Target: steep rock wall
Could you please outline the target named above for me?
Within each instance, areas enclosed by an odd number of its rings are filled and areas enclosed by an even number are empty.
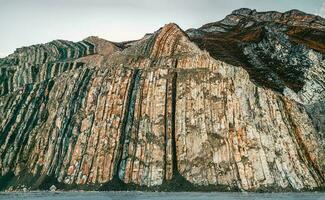
[[[168,190],[205,189],[220,190],[226,188],[231,189],[256,190],[265,189],[269,191],[313,189],[324,185],[324,150],[316,129],[304,106],[292,99],[278,92],[258,85],[251,81],[249,73],[243,68],[212,58],[208,52],[201,50],[176,24],[168,24],[154,34],[131,45],[122,51],[118,50],[101,57],[100,66],[93,67],[85,65],[25,84],[0,97],[0,152],[1,188],[24,185],[33,189],[40,188],[47,189],[52,183],[63,189],[77,188],[110,190],[117,189],[141,189]]]

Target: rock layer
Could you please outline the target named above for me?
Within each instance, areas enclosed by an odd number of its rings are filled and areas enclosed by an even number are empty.
[[[59,189],[102,189],[106,190],[123,189],[183,190],[264,190],[271,191],[315,189],[324,186],[325,157],[323,128],[324,92],[324,64],[322,52],[318,49],[290,39],[287,29],[293,26],[316,29],[323,34],[322,24],[324,20],[316,17],[320,22],[308,20],[312,16],[296,11],[285,13],[258,13],[245,8],[234,12],[222,21],[184,32],[175,24],[169,24],[138,41],[115,43],[92,37],[78,43],[59,41],[20,49],[8,57],[1,60],[0,133],[0,188],[5,189],[13,185],[18,188],[22,185],[35,189],[48,189],[53,185]],[[238,20],[250,24],[252,19],[257,26],[239,26]],[[233,50],[226,47],[227,42]]]

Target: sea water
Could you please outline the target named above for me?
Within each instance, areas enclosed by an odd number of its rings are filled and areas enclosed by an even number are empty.
[[[75,191],[73,192],[0,192],[0,200],[10,200],[14,199],[23,200],[307,200],[311,199],[320,200],[325,200],[325,193],[319,193],[321,192],[313,193],[249,193],[213,192],[209,193],[193,192],[91,192]]]

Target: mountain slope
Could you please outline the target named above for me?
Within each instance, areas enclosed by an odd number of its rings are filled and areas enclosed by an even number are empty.
[[[260,190],[275,191],[315,189],[323,186],[325,177],[324,126],[324,65],[322,44],[314,35],[302,36],[304,31],[316,30],[317,34],[323,35],[323,19],[294,10],[284,14],[272,12],[260,13],[247,9],[235,11],[224,20],[184,32],[175,24],[169,24],[154,33],[134,42],[115,43],[92,37],[78,43],[60,41],[24,48],[1,60],[0,117],[0,189],[27,187],[33,189],[48,189],[53,184],[62,189],[125,190],[129,189],[170,190]]]

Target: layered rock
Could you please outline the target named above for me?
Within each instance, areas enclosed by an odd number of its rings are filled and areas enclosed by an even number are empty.
[[[4,95],[14,91],[19,88],[25,85],[43,81],[57,76],[67,71],[81,67],[86,64],[89,66],[99,66],[104,56],[106,56],[120,50],[115,44],[105,40],[94,37],[90,37],[80,42],[74,43],[69,41],[59,40],[52,41],[52,42],[40,45],[35,45],[28,47],[19,48],[12,54],[5,58],[0,60],[0,95]]]
[[[325,43],[325,34],[324,30],[325,26],[325,20],[318,16],[307,14],[297,10],[292,10],[284,13],[274,12],[257,12],[256,10],[244,9],[240,9],[233,12],[222,21],[207,24],[197,29],[190,29],[186,31],[190,37],[200,48],[208,51],[210,55],[214,58],[236,66],[240,66],[247,70],[252,81],[257,85],[277,91],[294,100],[304,105],[313,121],[321,140],[324,144],[324,133],[325,127],[323,122],[325,105],[324,99],[325,95],[324,69],[325,63],[324,57]]]
[[[263,26],[263,35],[259,28],[234,28],[220,33],[220,27],[209,31],[201,29],[184,32],[175,24],[169,24],[138,41],[115,43],[92,37],[86,39],[87,43],[92,44],[92,51],[84,54],[67,53],[63,60],[55,54],[48,61],[29,53],[31,47],[23,53],[15,53],[1,62],[3,69],[8,70],[13,66],[19,69],[28,61],[33,65],[41,64],[39,78],[26,79],[17,78],[10,90],[5,90],[0,98],[0,134],[0,185],[2,189],[14,185],[24,184],[34,189],[38,188],[47,189],[54,184],[60,189],[100,189],[207,190],[239,189],[244,190],[297,190],[314,189],[324,185],[325,155],[322,136],[322,111],[312,117],[307,114],[316,113],[315,105],[324,108],[322,101],[324,94],[324,64],[321,53],[309,46],[293,43],[281,27],[291,25],[293,20],[298,20],[293,25],[306,26],[299,20],[286,17],[280,21],[271,13],[258,13],[245,9],[232,13],[245,19],[252,15],[257,15],[259,21],[283,23],[280,27],[269,25]],[[73,67],[54,73],[46,67],[51,63],[83,63],[78,67]],[[10,76],[31,77],[21,70],[16,70]],[[281,69],[276,69],[273,63],[281,63]],[[238,26],[232,22],[228,22],[229,26]],[[27,55],[34,58],[27,58],[18,55]],[[224,47],[227,42],[232,49]],[[79,43],[68,43],[74,47]],[[35,51],[45,48],[41,45]],[[269,76],[277,79],[265,79]],[[2,81],[8,85],[11,81]]]

